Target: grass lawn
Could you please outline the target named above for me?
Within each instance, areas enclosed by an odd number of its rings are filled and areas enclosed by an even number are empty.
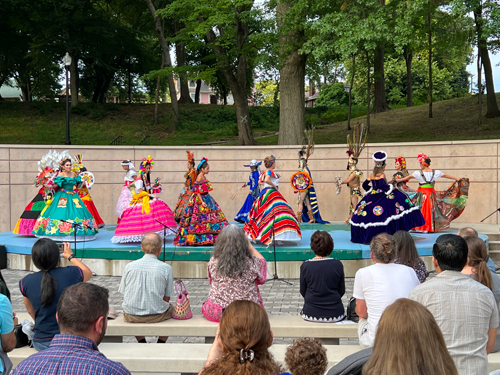
[[[145,104],[105,104],[81,103],[71,112],[71,144],[108,145],[118,136],[123,136],[123,145],[137,145],[149,135],[146,144],[159,145],[189,145],[223,140],[229,144],[237,144],[237,130],[234,106],[200,105],[186,104],[180,106],[180,124],[176,130],[171,131],[172,112],[169,104],[160,104],[159,111],[160,125],[153,125],[154,106]],[[478,122],[478,106],[476,97],[469,97],[438,102],[433,105],[434,118],[428,119],[428,105],[394,109],[371,117],[370,142],[401,142],[447,140],[488,139],[500,137],[500,118],[488,119],[483,117],[481,126]],[[64,144],[66,132],[65,103],[45,102],[24,103],[14,102],[0,102],[0,144]],[[346,121],[324,124],[334,118],[342,118],[344,112],[336,110],[322,114],[314,108],[307,108],[307,121],[317,127],[315,140],[317,144],[344,144],[348,133]],[[252,128],[258,145],[275,145],[278,141],[277,133],[279,121],[277,108],[251,107]],[[366,122],[366,116],[359,116],[351,122]],[[500,104],[500,92],[496,98]],[[487,111],[484,104],[483,114]],[[358,106],[356,113],[361,113]]]

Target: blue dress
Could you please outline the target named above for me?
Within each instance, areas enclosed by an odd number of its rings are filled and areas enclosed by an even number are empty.
[[[250,211],[255,201],[259,197],[260,190],[258,182],[259,178],[259,172],[256,170],[252,171],[249,177],[249,182],[246,183],[247,186],[250,186],[250,192],[247,197],[243,205],[235,217],[235,221],[242,223],[245,223],[248,217]]]
[[[371,239],[378,234],[385,232],[392,235],[399,230],[404,230],[408,231],[425,223],[425,220],[420,211],[419,206],[415,206],[407,195],[390,185],[384,179],[370,181],[366,180],[363,184],[363,188],[366,192],[363,198],[358,204],[350,221],[351,227],[351,241],[355,243],[361,243],[365,244],[370,243]]]
[[[309,200],[311,205],[314,218],[316,223],[325,224],[329,224],[329,222],[322,219],[320,214],[319,209],[316,192],[315,193],[314,183],[312,183],[308,190]],[[302,222],[306,223],[310,221],[308,214],[308,210],[306,205],[304,203],[302,213]],[[312,180],[311,172],[308,167],[306,167],[307,171]]]

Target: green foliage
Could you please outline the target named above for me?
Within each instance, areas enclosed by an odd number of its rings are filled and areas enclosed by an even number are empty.
[[[321,87],[321,90],[317,99],[316,104],[320,106],[331,107],[344,105],[348,104],[348,94],[344,87],[343,83],[334,83],[332,84],[326,84]]]

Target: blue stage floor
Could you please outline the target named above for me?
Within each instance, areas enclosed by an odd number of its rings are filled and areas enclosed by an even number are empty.
[[[331,257],[344,260],[363,259],[370,258],[369,246],[350,242],[350,228],[347,224],[339,223],[333,223],[329,225],[315,224],[301,224],[302,240],[297,246],[276,245],[277,261],[301,261],[309,259],[314,256],[309,246],[311,236],[315,230],[324,230],[329,232],[334,240],[334,250]],[[114,259],[137,259],[143,256],[139,244],[113,244],[110,240],[113,235],[116,226],[107,226],[99,231],[94,241],[77,244],[77,256],[81,258]],[[190,261],[209,261],[212,247],[205,246],[195,247],[177,247],[172,245],[173,237],[168,237],[166,243],[165,260]],[[0,245],[5,245],[8,253],[29,255],[36,238],[16,235],[11,232],[2,232],[0,236]],[[456,234],[456,230],[449,230],[436,233],[412,233],[420,256],[427,256],[432,255],[432,247],[438,237],[446,232]],[[258,243],[254,245],[268,261],[273,259],[273,247],[267,247]],[[487,242],[488,236],[480,234],[481,238]]]

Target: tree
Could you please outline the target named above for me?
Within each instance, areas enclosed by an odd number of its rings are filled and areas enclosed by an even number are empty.
[[[340,106],[348,104],[349,96],[342,83],[334,83],[330,84],[326,84],[322,85],[321,90],[318,97],[316,101],[316,105],[329,107]]]

